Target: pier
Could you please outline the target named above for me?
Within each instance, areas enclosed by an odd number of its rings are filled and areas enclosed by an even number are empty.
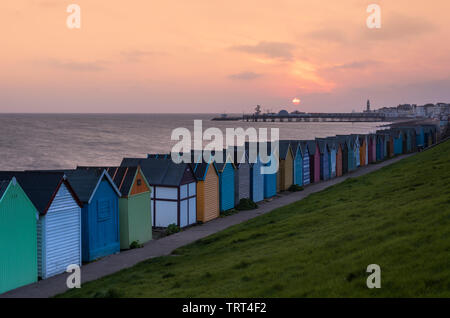
[[[226,116],[216,117],[211,120],[219,121],[236,121],[259,122],[379,122],[392,121],[392,118],[387,118],[383,113],[296,113],[290,114],[245,114],[241,116],[236,116],[230,117]]]

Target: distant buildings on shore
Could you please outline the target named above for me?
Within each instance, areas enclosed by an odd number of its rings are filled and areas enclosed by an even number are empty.
[[[450,104],[448,103],[427,104],[423,105],[411,104],[401,104],[395,107],[385,107],[374,110],[370,110],[370,103],[368,100],[366,110],[363,112],[368,113],[379,113],[383,114],[387,117],[391,117],[394,118],[398,117],[417,118],[428,118],[438,120],[447,120],[450,115]]]

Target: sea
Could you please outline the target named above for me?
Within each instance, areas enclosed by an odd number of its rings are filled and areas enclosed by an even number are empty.
[[[169,153],[176,142],[171,140],[172,131],[176,128],[188,128],[193,134],[194,120],[202,120],[203,131],[208,128],[213,127],[219,128],[225,136],[226,128],[279,128],[280,139],[301,139],[306,140],[321,137],[333,136],[338,134],[367,133],[374,132],[387,123],[347,122],[317,122],[313,123],[299,122],[260,122],[228,121],[211,121],[220,114],[0,114],[0,170],[51,169],[72,169],[78,165],[89,166],[111,166],[120,165],[123,157],[146,157],[148,153]]]

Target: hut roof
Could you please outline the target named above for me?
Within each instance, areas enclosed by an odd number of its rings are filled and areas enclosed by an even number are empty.
[[[317,141],[319,145],[319,150],[321,154],[324,154],[327,149],[329,149],[328,146],[328,144],[326,140],[324,139],[317,139]]]
[[[310,156],[311,155],[315,155],[316,149],[316,141],[312,140],[307,140],[309,141],[306,141],[308,148]]]
[[[288,154],[291,144],[292,143],[288,140],[280,140],[279,143],[279,149],[280,159],[285,160]]]
[[[46,214],[51,204],[61,185],[64,183],[74,198],[77,203],[81,206],[81,202],[78,196],[72,187],[70,181],[67,181],[64,172],[36,171],[2,171],[0,174],[0,179],[5,180],[15,177],[22,188],[34,205],[40,214]]]
[[[335,139],[337,143],[341,145],[341,147],[342,149],[342,146],[346,146],[349,147],[348,139],[347,136],[342,136],[342,135],[340,136],[336,136]]]
[[[337,148],[337,144],[338,144],[335,137],[326,137],[325,139],[327,143],[329,148],[333,148],[333,149]]]
[[[303,150],[301,146],[301,141],[299,140],[288,140],[290,144],[294,158],[297,156],[298,150],[299,148],[302,157],[303,155]]]
[[[176,164],[171,160],[151,158],[142,159],[136,158],[124,158],[121,164],[121,167],[125,167],[136,166],[132,164],[137,162],[141,169],[149,184],[153,185],[168,186],[180,186],[187,168],[191,171],[195,179],[194,171],[189,163],[180,163]]]
[[[132,187],[137,173],[139,168],[138,166],[122,167],[96,167],[80,166],[76,169],[87,169],[85,170],[94,169],[101,171],[106,170],[107,172],[122,195],[123,196],[128,196]],[[148,182],[145,179],[144,182]]]
[[[308,152],[309,153],[307,141],[304,141],[300,140],[299,143],[303,156]]]
[[[194,166],[193,170],[195,175],[198,180],[204,180],[210,164],[208,163],[202,162],[198,162],[200,163],[195,163]]]
[[[82,202],[89,204],[93,198],[97,189],[104,177],[109,182],[112,187],[119,197],[123,196],[112,179],[105,169],[89,169],[79,168],[74,170],[63,170],[73,188]]]
[[[227,163],[231,163],[234,169],[236,166],[234,162],[234,158],[232,158],[232,154],[229,153],[225,150],[224,150],[220,152],[215,152],[214,155],[215,160],[214,161],[214,165],[216,168],[218,172],[220,172],[224,170]],[[221,162],[217,162],[218,157],[219,158],[221,158]]]
[[[147,154],[148,158],[159,158],[163,159],[170,158],[170,154],[148,154],[148,156]]]

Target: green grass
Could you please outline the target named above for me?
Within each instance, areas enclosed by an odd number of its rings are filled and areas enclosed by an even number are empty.
[[[81,289],[73,290],[62,295],[66,297],[450,297],[450,141],[446,143],[370,174],[357,178],[351,178],[344,182],[312,195],[301,201],[256,218],[176,250],[173,256],[161,257],[142,262],[134,267],[96,281],[84,284]],[[366,284],[368,264],[377,264],[381,266],[381,289],[367,289]]]

